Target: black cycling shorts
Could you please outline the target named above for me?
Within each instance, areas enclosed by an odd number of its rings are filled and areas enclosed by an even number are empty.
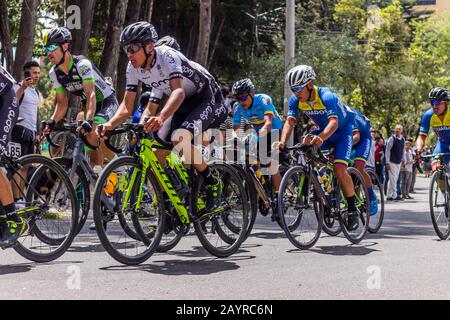
[[[11,88],[8,92],[5,93],[0,96],[0,155],[5,155],[8,151],[8,145],[11,140],[11,136],[12,130],[17,120],[19,113],[19,104],[14,89]]]
[[[218,129],[222,123],[226,121],[227,115],[227,111],[223,97],[221,92],[216,84],[212,84],[200,93],[193,97],[186,99],[175,113],[172,118],[168,119],[158,133],[159,137],[170,143],[173,132],[178,129],[185,129],[189,131],[195,136],[197,136],[209,129]]]
[[[104,101],[97,102],[96,114],[94,118],[94,123],[99,124],[103,124],[111,120],[116,113],[118,109],[119,105],[117,99],[114,95],[112,95],[102,100]]]
[[[21,148],[21,152],[20,154],[16,154],[17,157],[25,156],[26,155],[35,154],[35,143],[36,133],[20,125],[15,125],[12,131],[11,140],[11,142],[15,143],[20,144]]]

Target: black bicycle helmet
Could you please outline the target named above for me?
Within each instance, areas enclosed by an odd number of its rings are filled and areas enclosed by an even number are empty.
[[[72,37],[71,33],[67,28],[63,27],[58,27],[51,29],[46,35],[45,33],[43,44],[44,42],[44,46],[55,45],[61,45],[65,43],[69,43],[72,41]]]
[[[436,87],[431,90],[428,96],[429,99],[432,100],[446,101],[450,101],[450,96],[448,90],[442,87]]]
[[[246,93],[250,94],[255,92],[255,87],[251,80],[247,78],[246,78],[235,83],[232,88],[232,92],[233,96],[237,96],[242,95]]]
[[[142,22],[137,22],[127,26],[122,32],[120,38],[120,43],[121,47],[133,43],[138,43],[145,44],[149,42],[156,43],[158,40],[158,35],[153,25],[144,21],[140,21]]]
[[[165,36],[157,41],[155,45],[157,47],[163,45],[165,45],[171,47],[171,48],[176,50],[180,52],[181,48],[177,40],[170,36]]]

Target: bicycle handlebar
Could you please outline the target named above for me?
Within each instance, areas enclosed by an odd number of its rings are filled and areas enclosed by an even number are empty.
[[[77,131],[79,124],[77,123],[63,123],[62,126],[55,126],[49,129],[53,130],[51,131],[60,132],[70,132],[76,134],[83,142],[87,147],[93,150],[97,150],[99,146],[94,146],[90,144],[87,140],[85,136],[78,132]],[[56,144],[52,139],[50,135],[45,135],[46,140],[48,141],[49,145],[55,148],[60,148],[60,145]],[[42,121],[41,123],[43,128],[44,128],[50,124],[46,121]]]
[[[132,132],[139,134],[147,134],[144,129],[144,126],[141,124],[124,124],[114,129],[106,132],[105,137],[106,137],[105,144],[110,150],[117,154],[123,153],[123,149],[117,148],[111,145],[110,138],[115,135]],[[156,132],[151,134],[150,133],[151,137],[160,144],[163,148],[171,150],[173,149],[173,144],[166,142],[159,137]],[[97,129],[100,136],[103,130],[103,126],[101,125]]]

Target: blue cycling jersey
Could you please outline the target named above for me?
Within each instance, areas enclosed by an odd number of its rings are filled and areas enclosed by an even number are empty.
[[[434,113],[432,107],[423,115],[419,133],[419,135],[427,136],[431,126],[439,139],[440,142],[446,145],[450,144],[450,112],[447,111],[442,121],[438,116]]]
[[[314,87],[316,100],[311,102],[300,102],[296,96],[292,96],[289,103],[288,120],[296,120],[299,115],[299,111],[301,110],[317,125],[317,132],[322,132],[329,123],[331,121],[338,120],[338,131],[353,125],[353,116],[349,115],[349,111],[334,92],[330,88],[322,87]]]
[[[359,132],[361,137],[367,138],[371,138],[370,132],[371,128],[371,124],[369,119],[357,110],[353,108],[349,107],[347,107],[350,111],[354,113],[354,117],[353,130],[354,133]]]
[[[233,126],[241,126],[241,117],[248,121],[249,124],[252,125],[257,132],[264,126],[266,121],[264,118],[269,115],[269,116],[273,117],[272,130],[277,130],[282,129],[283,123],[273,103],[271,98],[267,95],[263,94],[256,94],[253,99],[253,103],[251,107],[247,109],[243,108],[238,102],[234,113],[233,120]]]

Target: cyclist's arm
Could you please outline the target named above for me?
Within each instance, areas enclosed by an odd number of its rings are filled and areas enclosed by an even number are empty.
[[[325,128],[319,135],[320,138],[324,141],[328,140],[337,130],[338,128],[338,119],[336,118],[331,118],[328,124]]]
[[[117,112],[114,116],[105,126],[108,129],[113,129],[120,125],[121,124],[129,117],[130,117],[134,110],[134,105],[136,96],[136,92],[130,91],[125,91],[124,97],[122,102],[119,107]]]
[[[261,136],[267,135],[267,133],[271,131],[273,123],[273,116],[269,115],[264,115],[265,125],[260,129],[259,134]]]
[[[154,116],[156,116],[156,113],[159,106],[159,104],[153,102],[149,102],[149,103],[144,110],[141,117],[140,124],[144,124],[144,120],[147,118]]]
[[[170,117],[178,110],[185,98],[185,93],[183,85],[183,78],[175,78],[170,81],[170,86],[172,91],[168,100],[166,104],[163,109],[159,115],[164,121]]]
[[[97,103],[96,98],[95,87],[95,83],[91,82],[84,82],[83,85],[84,92],[86,97],[86,114],[85,119],[88,120],[93,120],[95,116],[96,110],[96,105]]]
[[[295,121],[289,120],[287,120],[283,127],[281,140],[280,141],[280,145],[284,148],[286,145],[288,141],[291,136],[295,126]]]
[[[353,134],[353,145],[357,145],[359,143],[360,139],[360,135],[359,131],[354,131]]]
[[[280,148],[283,150],[291,136],[293,131],[295,127],[295,124],[299,116],[299,103],[298,99],[294,96],[290,98],[288,112],[287,116],[287,120],[283,127],[280,143]]]
[[[428,134],[430,129],[430,125],[431,115],[430,117],[431,112],[429,111],[423,115],[420,128],[419,130],[419,134],[416,143],[416,150],[420,153],[422,150],[426,140]]]
[[[57,122],[61,121],[65,116],[67,112],[68,108],[68,98],[67,94],[64,90],[63,92],[57,92],[56,95],[56,107],[51,119]]]
[[[416,149],[419,154],[422,150],[425,143],[426,137],[425,135],[419,135],[416,142]]]

